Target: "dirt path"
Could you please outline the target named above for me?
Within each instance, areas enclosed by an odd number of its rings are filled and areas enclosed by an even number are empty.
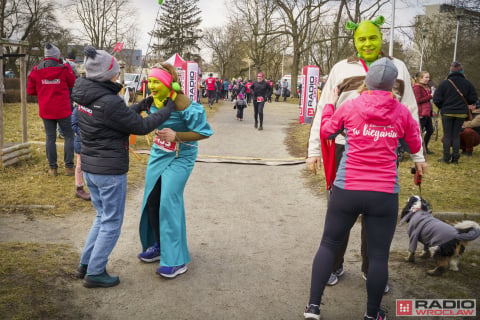
[[[110,289],[85,289],[79,280],[71,283],[77,305],[83,306],[92,319],[302,319],[302,313],[309,294],[311,262],[320,240],[326,206],[325,197],[317,196],[305,186],[301,175],[305,165],[292,165],[276,166],[197,162],[185,191],[188,241],[192,260],[187,273],[173,280],[165,280],[155,274],[156,264],[140,263],[136,257],[141,247],[138,236],[139,207],[141,203],[143,190],[136,190],[129,195],[121,237],[111,256],[108,266],[109,273],[120,275],[121,285]],[[264,131],[260,132],[253,128],[253,106],[246,108],[245,122],[238,122],[229,103],[216,104],[219,110],[210,122],[216,134],[209,139],[200,143],[200,158],[227,156],[278,159],[291,159],[283,143],[289,122],[298,120],[298,109],[296,105],[279,103],[267,104],[265,111]],[[63,218],[29,221],[22,217],[0,217],[0,241],[20,241],[61,242],[69,244],[80,253],[93,217],[91,213],[81,213]],[[366,298],[365,283],[360,274],[359,251],[359,224],[353,228],[345,267],[346,273],[338,285],[326,289],[321,319],[359,319],[363,317]],[[382,303],[395,315],[395,299],[406,298],[402,285],[402,274],[391,274],[391,290]],[[407,243],[404,227],[395,234],[393,249],[404,251]]]

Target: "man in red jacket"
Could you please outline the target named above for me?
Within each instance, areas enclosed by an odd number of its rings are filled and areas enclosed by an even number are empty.
[[[46,154],[49,164],[49,174],[56,177],[58,166],[57,161],[56,138],[56,129],[58,124],[64,135],[64,151],[65,175],[74,176],[74,136],[71,124],[71,109],[69,93],[69,89],[73,88],[76,77],[68,63],[63,64],[60,60],[60,52],[58,48],[52,44],[46,43],[44,50],[44,60],[32,69],[28,77],[27,94],[38,96],[39,114],[43,121],[46,135]]]
[[[211,109],[215,100],[216,92],[216,79],[214,78],[212,73],[210,73],[208,78],[206,80],[206,84],[208,96],[208,104]]]

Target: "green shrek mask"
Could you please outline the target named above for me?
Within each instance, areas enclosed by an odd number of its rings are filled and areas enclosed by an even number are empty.
[[[181,89],[180,85],[176,82],[173,81],[173,77],[167,70],[160,67],[153,67],[148,76],[148,87],[154,100],[154,105],[158,108],[162,108],[166,99],[171,98],[174,102],[178,93]]]
[[[383,37],[379,27],[384,23],[384,16],[380,16],[373,20],[366,20],[356,24],[350,21],[346,25],[346,29],[350,30],[354,30],[354,43],[358,53],[359,57],[361,58],[368,64],[372,63],[378,59],[381,51],[383,41]]]

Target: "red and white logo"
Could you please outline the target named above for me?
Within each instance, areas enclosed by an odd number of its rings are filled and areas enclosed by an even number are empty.
[[[476,317],[476,299],[400,299],[396,301],[396,316],[412,316],[416,317],[429,316],[450,317],[454,316],[459,317]]]
[[[397,316],[412,316],[413,314],[413,305],[412,300],[396,300],[396,304]]]

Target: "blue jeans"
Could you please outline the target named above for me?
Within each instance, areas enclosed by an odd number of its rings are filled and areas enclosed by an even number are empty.
[[[46,136],[46,154],[49,164],[49,168],[58,168],[57,159],[56,137],[57,135],[57,122],[63,133],[64,137],[64,157],[65,167],[70,168],[74,168],[74,149],[73,145],[74,139],[74,135],[71,123],[71,116],[60,119],[41,119],[43,120]]]
[[[88,236],[81,256],[80,263],[88,266],[87,275],[97,275],[104,272],[110,255],[120,235],[124,214],[126,198],[127,180],[127,174],[117,175],[101,175],[84,172],[84,178],[90,192],[92,202],[97,212],[95,219]]]

